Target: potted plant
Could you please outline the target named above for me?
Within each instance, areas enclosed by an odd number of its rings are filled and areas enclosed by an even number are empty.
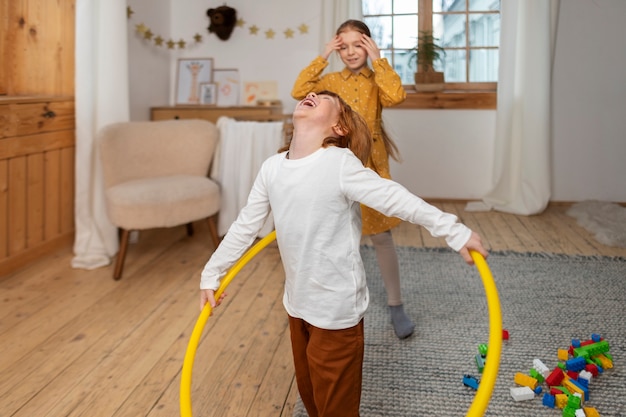
[[[444,87],[444,72],[435,71],[434,66],[435,62],[442,59],[445,54],[445,50],[435,42],[439,40],[434,37],[432,31],[421,31],[418,39],[418,43],[416,47],[417,71],[414,75],[415,85],[416,91],[441,91]]]

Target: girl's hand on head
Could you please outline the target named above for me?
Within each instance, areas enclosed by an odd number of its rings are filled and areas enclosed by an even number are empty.
[[[332,39],[325,45],[325,49],[322,56],[324,59],[328,60],[328,59],[333,51],[338,51],[340,48],[342,44],[342,40],[341,36],[337,35]]]
[[[372,62],[380,58],[380,51],[377,45],[373,39],[364,34],[363,34],[361,38],[362,44],[367,52],[368,56]]]

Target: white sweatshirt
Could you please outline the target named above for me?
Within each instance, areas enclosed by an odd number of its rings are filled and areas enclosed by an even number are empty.
[[[286,276],[283,304],[290,316],[300,318],[317,327],[332,330],[352,327],[362,319],[368,305],[368,293],[364,268],[360,254],[361,227],[360,202],[389,216],[397,217],[424,227],[435,237],[445,237],[448,245],[456,251],[460,250],[470,238],[471,230],[457,221],[457,216],[443,212],[414,195],[396,182],[382,178],[372,170],[364,167],[358,158],[348,149],[329,146],[301,159],[289,160],[284,152],[268,158],[261,167],[245,206],[202,272],[200,288],[216,290],[219,286],[219,280],[253,243],[271,210],[274,218],[277,240]]]

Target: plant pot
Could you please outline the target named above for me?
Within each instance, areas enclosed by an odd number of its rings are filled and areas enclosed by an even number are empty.
[[[444,72],[429,71],[427,72],[417,72],[414,74],[415,86],[416,91],[421,92],[429,92],[444,91]]]

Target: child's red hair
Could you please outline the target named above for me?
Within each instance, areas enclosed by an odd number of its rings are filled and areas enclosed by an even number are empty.
[[[343,148],[349,148],[361,161],[365,166],[370,158],[373,140],[367,124],[363,118],[356,112],[337,94],[330,91],[324,90],[315,94],[320,95],[326,95],[336,98],[339,105],[339,116],[337,124],[340,131],[345,132],[343,135],[331,136],[325,138],[322,144],[323,147],[331,146],[335,146]],[[290,143],[280,149],[279,152],[288,151]]]

